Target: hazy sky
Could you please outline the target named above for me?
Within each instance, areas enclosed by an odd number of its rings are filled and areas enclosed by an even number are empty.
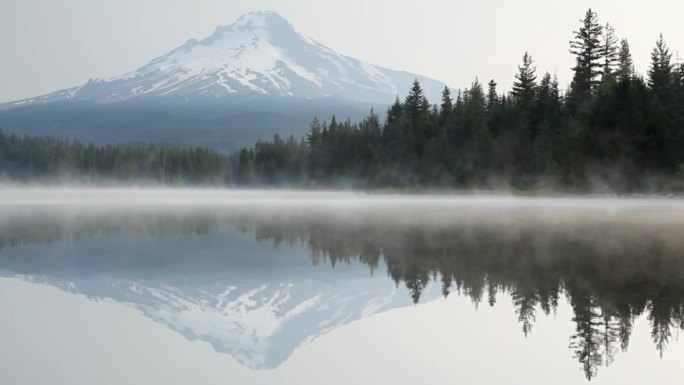
[[[577,0],[556,1],[552,0],[468,0],[354,0],[336,1],[304,0],[295,1],[269,0],[0,0],[0,102],[29,97],[84,83],[88,78],[116,76],[132,70],[184,43],[187,39],[207,37],[219,25],[231,24],[244,12],[261,9],[275,10],[292,22],[298,30],[339,52],[382,66],[419,73],[441,80],[456,88],[468,86],[477,75],[484,82],[493,77],[504,88],[509,88],[523,52],[529,50],[541,71],[558,72],[562,87],[569,82],[573,58],[568,52],[568,43],[588,6],[597,10],[601,23],[610,22],[618,34],[630,41],[638,72],[645,73],[652,48],[661,31],[672,49],[684,51],[684,0],[607,0],[599,1]]]

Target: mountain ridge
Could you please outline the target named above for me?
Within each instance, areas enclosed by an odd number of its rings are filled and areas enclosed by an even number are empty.
[[[165,147],[209,147],[228,154],[241,147],[250,147],[259,139],[270,138],[274,135],[303,137],[308,131],[309,124],[315,116],[324,121],[335,115],[340,119],[362,120],[372,108],[382,116],[388,105],[398,97],[405,97],[415,79],[420,81],[426,96],[433,102],[440,100],[444,84],[436,80],[406,72],[391,70],[340,54],[298,31],[284,18],[272,11],[257,11],[243,15],[232,24],[217,27],[211,35],[201,40],[192,39],[137,69],[122,75],[106,79],[90,79],[85,84],[22,100],[0,104],[0,126],[5,132],[23,135],[76,139],[97,145],[117,144],[134,146],[152,143]]]
[[[90,100],[100,103],[175,97],[187,102],[205,99],[225,99],[230,101],[231,96],[250,97],[260,96],[289,97],[305,100],[336,98],[358,102],[388,104],[407,90],[414,79],[418,79],[430,100],[435,100],[446,84],[427,77],[377,66],[339,53],[297,31],[291,23],[274,11],[255,11],[243,15],[232,24],[217,27],[213,34],[201,40],[193,39],[133,71],[107,79],[89,79],[85,84],[30,98],[4,104],[6,108],[73,100]]]

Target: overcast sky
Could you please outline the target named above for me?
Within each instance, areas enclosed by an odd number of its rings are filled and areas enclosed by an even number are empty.
[[[337,51],[381,66],[414,72],[441,80],[456,88],[468,86],[477,75],[484,82],[493,77],[504,88],[509,87],[523,52],[529,50],[541,71],[558,72],[562,87],[569,82],[573,58],[568,52],[568,44],[588,6],[597,10],[601,23],[610,22],[619,36],[629,38],[638,72],[645,73],[652,48],[661,31],[672,49],[684,51],[684,0],[606,0],[600,1],[570,0],[476,0],[365,0],[324,1],[318,0],[31,0],[0,0],[0,102],[25,98],[80,84],[92,77],[107,78],[131,71],[193,38],[202,38],[211,34],[216,26],[233,23],[242,13],[257,9],[275,10],[292,22],[298,30]]]

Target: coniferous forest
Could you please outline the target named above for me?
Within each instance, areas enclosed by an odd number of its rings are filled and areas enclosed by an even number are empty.
[[[680,190],[684,187],[684,66],[660,35],[651,54],[650,67],[645,77],[635,71],[628,41],[621,39],[609,24],[602,25],[593,10],[587,10],[570,44],[570,53],[576,57],[571,85],[562,93],[555,75],[539,72],[530,53],[524,53],[510,92],[500,92],[494,79],[485,84],[476,79],[470,87],[454,95],[445,87],[439,106],[427,100],[419,83],[415,82],[404,100],[397,98],[387,111],[384,123],[373,110],[362,122],[338,121],[333,117],[329,123],[314,119],[305,142],[276,137],[271,141],[258,141],[253,149],[242,149],[237,156],[236,182],[241,184],[280,185],[349,185],[368,188],[429,186],[434,187],[473,188],[555,189],[586,191],[606,188],[617,192]]]
[[[569,51],[576,59],[571,84],[563,91],[555,75],[538,71],[532,53],[524,52],[511,90],[501,91],[493,79],[485,84],[476,79],[468,88],[453,93],[445,87],[439,105],[427,100],[419,83],[415,81],[404,101],[398,98],[389,106],[383,119],[373,111],[361,122],[339,121],[333,116],[329,123],[313,118],[306,138],[282,137],[258,141],[253,148],[244,148],[229,156],[207,149],[169,149],[153,147],[93,146],[74,141],[45,138],[21,138],[0,132],[0,176],[16,180],[48,180],[65,175],[86,180],[150,181],[175,184],[233,184],[243,186],[284,186],[307,187],[506,189],[527,190],[604,191],[684,191],[684,64],[661,36],[652,49],[649,69],[644,76],[635,71],[628,41],[620,38],[609,24],[602,24],[593,10],[588,10],[572,36]]]
[[[53,182],[57,181],[84,182],[132,182],[174,184],[216,184],[223,185],[231,182],[231,168],[228,158],[212,150],[200,148],[174,149],[159,148],[152,145],[145,147],[102,146],[86,145],[76,140],[59,140],[47,137],[19,137],[15,135],[7,135],[0,130],[0,177],[14,181],[29,182]]]

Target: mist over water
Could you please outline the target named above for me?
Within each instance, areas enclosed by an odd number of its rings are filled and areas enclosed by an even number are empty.
[[[442,349],[422,343],[433,337],[398,310],[408,308],[425,315],[441,340],[458,338],[460,346],[441,351],[444,360],[489,347],[471,336],[489,309],[495,314],[492,331],[514,329],[496,338],[526,337],[514,346],[530,359],[528,371],[542,364],[564,375],[568,383],[633,377],[631,370],[614,368],[648,352],[650,358],[639,361],[640,371],[661,371],[660,383],[676,383],[677,374],[660,367],[682,355],[677,336],[684,330],[684,203],[681,199],[588,197],[520,197],[500,195],[410,195],[345,192],[137,188],[8,188],[0,189],[0,269],[0,286],[15,287],[14,280],[55,287],[66,293],[85,295],[90,301],[112,300],[135,310],[189,340],[207,342],[217,354],[227,354],[249,371],[274,370],[276,380],[302,352],[327,344],[327,336],[364,326],[380,316],[417,338],[417,345],[399,346],[387,341],[378,351]],[[438,367],[436,362],[407,362],[400,365],[414,372],[428,372]],[[539,356],[541,347],[562,350],[562,364]],[[321,354],[307,365],[326,366],[337,359]],[[36,332],[0,317],[0,323],[28,333]],[[452,309],[457,305],[460,313],[434,316],[433,309]],[[546,383],[541,376],[526,375],[527,383]],[[353,338],[370,341],[373,336],[357,331]],[[463,325],[457,328],[437,328],[441,322]],[[545,336],[543,345],[534,345],[538,335]],[[332,344],[325,349],[343,350],[342,345]],[[116,335],[125,335],[128,330],[109,330]],[[262,379],[244,383],[279,383]],[[456,303],[472,303],[466,309]]]
[[[361,207],[406,206],[469,208],[519,208],[552,209],[556,208],[577,209],[617,209],[626,210],[650,208],[658,209],[663,208],[679,210],[684,209],[684,198],[645,197],[577,196],[558,197],[522,196],[492,193],[479,194],[475,193],[464,194],[442,193],[401,194],[345,191],[326,191],[267,189],[252,190],[238,189],[139,187],[117,187],[113,188],[91,187],[59,187],[0,185],[0,206],[96,206],[100,207],[115,206],[158,206],[197,207],[304,206],[326,207],[331,206],[357,206]]]

